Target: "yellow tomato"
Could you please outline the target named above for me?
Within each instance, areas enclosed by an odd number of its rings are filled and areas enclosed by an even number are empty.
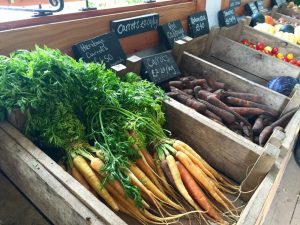
[[[292,53],[288,53],[290,54],[287,54],[287,58],[290,60],[294,59],[294,55]]]
[[[285,56],[281,53],[278,53],[277,56],[277,58],[281,59]]]

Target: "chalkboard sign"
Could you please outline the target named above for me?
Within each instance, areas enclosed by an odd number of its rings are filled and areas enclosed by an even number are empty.
[[[219,24],[220,27],[225,27],[223,26],[229,27],[234,25],[238,23],[235,13],[234,8],[227,8],[229,9],[222,10],[218,12],[218,16]]]
[[[192,15],[188,16],[188,26],[189,28],[190,36],[194,38],[209,33],[209,26],[208,19],[206,11],[202,12],[199,12]]]
[[[145,32],[152,30],[156,30],[158,28],[159,24],[159,14],[157,13],[154,13],[150,14],[134,17],[123,19],[111,21],[111,31],[115,32],[119,38],[121,38]]]
[[[285,0],[272,0],[273,5],[282,6],[282,5],[287,3],[287,1]]]
[[[247,3],[245,6],[245,10],[247,15],[251,16],[252,14],[259,13],[258,9],[255,4],[254,2],[250,2],[252,3]]]
[[[259,0],[255,2],[256,5],[259,11],[260,11],[264,10],[264,1],[263,0]]]
[[[179,40],[185,37],[185,32],[181,23],[180,20],[176,20],[163,25],[159,26],[158,30],[160,38],[164,44],[167,48],[167,49],[171,49],[173,46],[175,41]]]
[[[241,0],[230,0],[229,8],[230,7],[236,7],[241,5]]]
[[[159,84],[165,81],[169,80],[178,76],[182,74],[181,73],[171,53],[172,52],[165,52],[157,54],[156,54],[142,59],[142,61],[141,74],[143,78],[148,80],[156,84]]]
[[[104,63],[108,67],[125,62],[126,58],[125,54],[122,49],[118,39],[114,32],[111,32],[79,43],[72,46],[72,49],[76,58],[77,59],[82,58],[86,62],[93,62]]]

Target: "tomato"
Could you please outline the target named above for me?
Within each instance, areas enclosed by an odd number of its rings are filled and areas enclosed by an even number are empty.
[[[250,44],[249,47],[253,49],[256,49],[256,46],[252,44]]]
[[[297,60],[297,64],[300,68],[300,60]]]
[[[291,59],[289,63],[296,65],[297,65],[297,60],[295,59]]]
[[[280,59],[283,59],[284,57],[285,56],[281,53],[277,53],[276,57]]]
[[[256,44],[256,49],[259,50],[264,50],[265,46],[263,43],[259,42]]]
[[[271,54],[272,48],[270,46],[266,46],[264,49],[265,53],[270,54]]]
[[[290,61],[285,55],[282,59],[283,61],[288,62]]]
[[[272,54],[277,55],[279,50],[277,49],[279,48],[274,47],[272,50]]]
[[[248,39],[242,39],[241,43],[245,45],[249,45],[250,43]]]
[[[287,54],[287,58],[290,60],[294,59],[294,55],[292,53],[288,53],[290,54]]]

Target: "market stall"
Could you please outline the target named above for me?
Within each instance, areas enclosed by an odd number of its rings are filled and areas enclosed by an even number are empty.
[[[208,223],[249,225],[262,224],[290,157],[300,129],[300,85],[294,85],[287,96],[266,88],[267,83],[278,76],[289,76],[296,79],[300,76],[299,67],[241,43],[245,39],[251,42],[263,42],[267,46],[278,47],[283,54],[292,54],[296,58],[300,57],[299,47],[248,26],[249,20],[236,18],[254,8],[266,14],[271,1],[257,1],[254,6],[247,1],[221,1],[218,14],[211,18],[209,10],[211,6],[206,1],[186,1],[169,4],[157,3],[128,11],[0,31],[0,107],[0,115],[4,117],[0,125],[0,168],[33,203],[55,224],[167,224],[171,223],[196,224],[204,221]],[[208,24],[216,19],[221,27]]]

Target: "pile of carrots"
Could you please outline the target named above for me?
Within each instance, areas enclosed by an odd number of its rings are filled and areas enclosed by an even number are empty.
[[[262,146],[266,143],[275,128],[282,129],[286,126],[288,122],[295,112],[295,109],[287,113],[279,118],[279,112],[264,104],[260,95],[236,92],[232,90],[228,90],[225,83],[219,82],[212,79],[197,78],[193,76],[186,76],[174,81],[170,81],[167,86],[168,95],[182,103],[194,109],[198,112],[208,117],[214,121],[227,127],[233,131]]]
[[[143,224],[166,224],[178,222],[180,218],[186,216],[191,217],[198,222],[205,221],[208,225],[208,220],[219,224],[225,224],[232,223],[237,220],[239,211],[226,196],[224,193],[235,194],[238,192],[238,187],[234,185],[210,166],[198,153],[185,143],[178,140],[168,139],[153,147],[153,155],[146,149],[139,148],[138,146],[133,146],[139,153],[141,157],[129,166],[126,172],[131,184],[138,188],[142,196],[142,207],[138,207],[134,201],[128,197],[121,183],[115,179],[108,179],[108,174],[103,169],[105,157],[105,153],[98,148],[90,146],[86,143],[82,148],[82,152],[73,158],[72,165],[70,172],[74,178],[95,195],[100,197],[115,211],[119,211],[133,217]],[[132,137],[138,137],[134,132],[129,132]]]

